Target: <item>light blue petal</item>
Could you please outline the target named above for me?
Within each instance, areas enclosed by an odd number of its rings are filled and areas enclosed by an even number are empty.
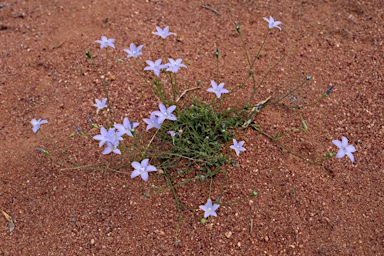
[[[342,145],[341,141],[337,140],[332,140],[332,143],[340,149],[342,146]]]
[[[146,183],[148,180],[148,175],[149,177],[148,172],[143,172],[145,173],[141,173],[142,180],[143,179]]]
[[[339,150],[336,155],[336,158],[341,158],[345,156],[345,152],[343,150]]]
[[[142,173],[138,170],[134,170],[131,174],[131,176],[129,177],[134,178],[140,175]]]
[[[345,152],[345,153],[349,158],[352,162],[353,163],[354,162],[354,158],[353,154],[349,152]]]

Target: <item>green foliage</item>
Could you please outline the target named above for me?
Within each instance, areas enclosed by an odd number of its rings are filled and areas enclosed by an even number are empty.
[[[160,134],[158,142],[166,152],[162,154],[161,159],[162,169],[173,170],[177,166],[179,171],[181,166],[185,166],[184,174],[189,168],[186,159],[195,167],[194,170],[207,177],[215,175],[218,167],[230,162],[229,154],[226,151],[223,146],[234,137],[234,130],[243,122],[243,118],[238,114],[229,109],[222,112],[216,111],[213,106],[201,101],[195,99],[190,107],[185,107],[177,114],[178,118],[177,121],[164,123],[161,130],[159,130]],[[172,136],[166,131],[174,131],[179,134]]]

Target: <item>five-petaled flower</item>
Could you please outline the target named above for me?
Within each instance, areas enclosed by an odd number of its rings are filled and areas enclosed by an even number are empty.
[[[106,128],[102,127],[100,129],[100,134],[97,135],[92,138],[95,140],[101,141],[99,143],[99,147],[102,147],[105,143],[110,142],[116,146],[118,146],[120,140],[123,140],[122,136],[124,135],[124,132],[120,131],[116,132],[115,128],[114,127],[110,128],[107,132]]]
[[[134,171],[132,172],[130,177],[133,178],[137,177],[137,176],[141,175],[141,177],[145,182],[148,181],[148,172],[152,172],[157,171],[156,167],[152,166],[153,165],[148,165],[149,161],[148,157],[147,159],[142,160],[141,163],[137,162],[132,162],[131,166],[134,168]]]
[[[140,124],[136,122],[131,122],[126,116],[123,121],[123,124],[115,124],[114,127],[120,131],[118,132],[124,133],[122,134],[127,134],[129,136],[133,137],[132,131]]]
[[[151,60],[146,60],[146,63],[149,65],[143,69],[146,70],[150,70],[154,71],[155,75],[158,76],[160,75],[160,69],[168,68],[168,65],[166,64],[161,64],[162,60],[163,59],[159,59],[154,62],[150,61]]]
[[[35,134],[40,128],[40,125],[48,123],[48,121],[46,120],[38,119],[40,120],[33,119],[32,118],[31,123],[33,127],[32,129]]]
[[[230,146],[231,149],[235,150],[235,151],[238,157],[240,153],[241,151],[245,151],[247,150],[243,147],[244,141],[237,142],[237,140],[235,139],[233,139],[233,145]]]
[[[164,29],[164,30],[157,26],[156,27],[157,32],[151,32],[154,34],[159,36],[163,39],[164,39],[169,36],[174,34],[175,33],[169,32],[169,26],[166,26]]]
[[[204,205],[199,206],[200,209],[204,211],[204,218],[206,218],[210,216],[211,215],[217,217],[216,210],[221,206],[218,204],[213,204],[212,206],[212,200],[210,199],[208,199],[206,204]]]
[[[104,155],[109,154],[112,152],[116,154],[121,154],[121,151],[117,148],[118,144],[118,141],[117,141],[114,143],[113,143],[109,141],[107,141],[106,145],[108,146],[103,150],[102,154]]]
[[[178,132],[177,132],[170,130],[171,131],[167,131],[167,134],[171,135],[172,138],[176,136],[176,135],[180,137],[182,135]]]
[[[110,47],[115,48],[115,45],[112,43],[116,40],[114,39],[109,39],[105,36],[103,36],[102,35],[101,40],[96,40],[95,42],[99,43],[101,49],[104,48]]]
[[[352,162],[353,164],[354,160],[354,157],[352,153],[356,151],[355,147],[352,145],[348,145],[348,140],[346,137],[342,136],[342,141],[336,140],[332,140],[332,143],[338,147],[339,149],[339,150],[336,155],[336,158],[341,158],[347,155]]]
[[[137,47],[135,47],[137,46],[133,43],[130,44],[130,49],[128,50],[129,49],[124,49],[124,52],[128,53],[127,58],[133,57],[134,58],[138,58],[138,56],[142,55],[141,49],[143,48],[143,45],[141,45]]]
[[[180,58],[176,60],[176,61],[171,58],[169,58],[169,63],[167,63],[168,69],[167,67],[166,71],[170,71],[174,73],[177,73],[180,67],[182,67],[186,68],[188,67],[184,64],[182,64],[182,59]]]
[[[148,130],[152,128],[160,129],[160,123],[158,119],[154,113],[152,112],[149,119],[145,118],[143,119],[145,123],[147,123],[148,124],[146,130]]]
[[[166,108],[164,104],[160,103],[159,106],[160,111],[153,111],[153,114],[157,116],[158,116],[158,120],[159,124],[163,123],[165,119],[167,119],[173,121],[177,120],[176,116],[173,114],[171,113],[177,108],[175,107],[177,106],[173,105],[168,108]]]
[[[269,18],[269,19],[265,17],[263,18],[267,23],[268,21],[269,30],[273,29],[274,28],[279,28],[277,29],[281,30],[281,27],[279,25],[283,23],[279,21],[275,21],[271,15]]]
[[[230,92],[222,87],[224,87],[224,83],[220,83],[218,86],[217,83],[215,81],[211,80],[211,82],[212,88],[210,88],[206,91],[211,92],[212,92],[216,94],[217,98],[220,98],[222,93],[226,93]]]
[[[106,102],[107,102],[107,98],[104,98],[100,101],[99,99],[95,99],[96,102],[97,103],[92,106],[98,107],[97,108],[96,112],[98,113],[101,110],[107,107]]]

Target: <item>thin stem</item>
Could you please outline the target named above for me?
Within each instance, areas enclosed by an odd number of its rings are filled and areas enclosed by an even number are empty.
[[[97,75],[99,80],[103,87],[104,92],[107,99],[107,103],[110,114],[110,118],[112,123],[113,123],[113,119],[112,110],[110,103],[108,91],[106,85],[106,75],[108,54],[107,47],[106,50],[106,55],[107,53],[106,60],[106,66],[104,78],[103,80],[100,74],[99,70],[98,70],[93,58],[91,55],[89,55],[91,62]]]
[[[65,154],[62,152],[60,150],[46,135],[42,130],[41,127],[39,130],[40,132],[43,136],[45,140],[49,142],[52,147],[60,154],[58,155],[62,155],[66,157],[68,161],[72,163],[73,165],[77,166],[77,164],[66,154]],[[67,164],[63,164],[67,166],[69,165]]]
[[[257,58],[258,59],[260,55],[260,53],[261,51],[264,46],[265,43],[268,35],[269,34],[269,30],[268,30],[265,36],[261,46],[259,49],[259,50],[252,63],[250,66],[251,70],[252,69],[254,64]]]
[[[287,97],[297,90],[299,89],[307,83],[307,80],[303,82],[298,86],[297,87],[290,91],[282,97],[275,102],[271,103],[272,104],[278,104],[279,102]]]
[[[281,103],[272,103],[270,104],[275,104],[284,108],[291,109],[298,109],[306,107],[312,106],[317,104],[325,98],[323,97],[321,97],[315,101],[314,102],[302,105],[292,106],[287,106]]]
[[[312,161],[311,161],[307,159],[301,155],[299,155],[295,153],[289,149],[277,140],[279,139],[274,137],[273,137],[267,133],[262,130],[260,126],[256,124],[257,125],[250,125],[253,127],[261,134],[265,136],[270,139],[270,140],[274,142],[280,147],[285,150],[289,153],[297,157],[310,164],[316,165],[317,166],[321,166],[321,163],[316,162]]]
[[[263,83],[265,79],[272,70],[281,62],[285,59],[288,54],[294,47],[292,46],[290,50],[286,53],[270,68],[264,75],[261,81],[258,86],[259,87],[254,88],[252,93],[247,102],[246,105],[248,105],[253,98],[256,93],[256,92],[260,87]],[[252,75],[253,77],[253,74]]]

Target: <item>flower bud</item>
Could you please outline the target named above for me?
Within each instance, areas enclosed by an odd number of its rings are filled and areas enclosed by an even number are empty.
[[[240,34],[240,28],[235,20],[234,23],[236,29],[239,34]]]

